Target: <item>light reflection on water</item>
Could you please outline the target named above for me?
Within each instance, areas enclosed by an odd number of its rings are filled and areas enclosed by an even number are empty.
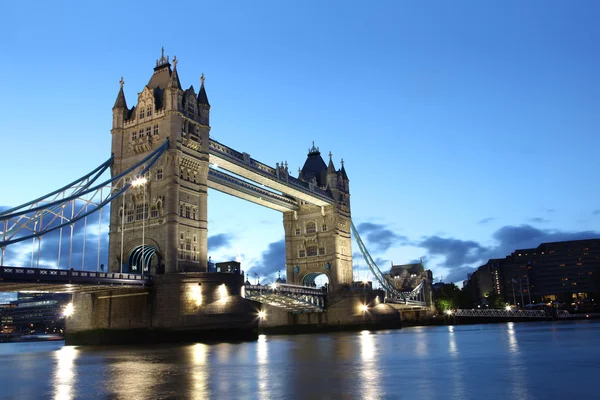
[[[290,336],[261,336],[257,342],[210,345],[200,344],[175,346],[101,347],[57,347],[58,343],[0,344],[0,397],[20,399],[52,398],[56,399],[121,398],[129,400],[159,398],[226,399],[302,399],[306,398],[351,399],[500,399],[593,398],[597,392],[595,384],[600,368],[596,358],[600,351],[600,323],[588,321],[584,323],[517,323],[486,325],[405,328],[397,331],[344,333]],[[565,382],[578,382],[567,386]]]
[[[54,377],[54,382],[53,382],[55,390],[54,397],[57,400],[69,400],[73,398],[73,394],[72,390],[75,385],[75,377],[74,362],[79,351],[73,346],[65,346],[55,352],[56,366]]]

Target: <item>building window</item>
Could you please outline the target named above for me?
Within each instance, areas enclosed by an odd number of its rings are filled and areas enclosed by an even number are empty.
[[[148,138],[151,134],[151,127],[149,126],[147,127],[146,128],[146,135]]]
[[[134,221],[134,210],[132,209],[130,209],[126,211],[126,220],[129,224],[130,223]]]
[[[188,112],[194,114],[195,112],[195,104],[194,100],[190,98],[188,101]]]
[[[306,232],[307,234],[316,233],[316,224],[313,222],[309,222],[307,223],[306,224]]]
[[[147,115],[149,118],[152,114],[152,110],[151,106],[148,106],[147,109]]]
[[[193,238],[193,242],[196,243],[197,239],[197,238],[194,234]]]
[[[140,119],[143,119],[145,116],[144,110],[142,107],[140,110]]]
[[[146,204],[141,204],[136,206],[136,220],[138,220],[147,219],[148,215],[148,205]]]
[[[163,179],[163,170],[162,168],[158,168],[156,171],[156,179],[159,180]]]
[[[185,208],[185,216],[186,218],[190,218],[190,208],[191,207],[187,206]]]
[[[306,251],[304,249],[300,249],[299,252],[299,257],[302,258],[306,257]]]
[[[190,249],[191,251],[191,245],[188,241],[185,246],[185,249],[189,251]]]
[[[192,219],[195,220],[196,220],[196,209],[194,209],[196,208],[192,209]]]
[[[156,206],[152,206],[151,211],[151,218],[157,218],[159,215],[157,206],[155,205]]]
[[[132,140],[136,140],[137,138],[137,131],[135,130],[131,132],[131,138]]]
[[[325,247],[319,247],[318,251],[319,255],[325,255]]]
[[[300,235],[301,233],[301,232],[300,228],[296,228],[295,233],[296,235]]]
[[[328,231],[327,230],[327,226],[328,225],[324,224],[322,226],[322,232]]]
[[[154,124],[154,129],[153,133],[156,137],[159,133],[159,131],[158,124],[156,124],[155,126]]]
[[[182,216],[183,216],[183,205],[180,205],[179,211],[179,215]],[[182,238],[183,240],[183,236],[182,234]]]
[[[316,256],[318,255],[317,250],[317,246],[307,246],[306,251],[308,257]]]

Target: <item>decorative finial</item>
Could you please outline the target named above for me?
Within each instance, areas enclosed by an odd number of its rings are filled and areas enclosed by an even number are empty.
[[[173,65],[175,69],[177,66],[178,61],[175,55],[173,59]]]
[[[204,73],[202,73],[200,78],[201,84],[202,87],[204,84],[205,78]]]
[[[332,152],[330,151],[328,155],[329,155],[329,158],[331,162],[332,160]]]
[[[344,161],[342,157],[341,162],[342,167],[344,167]]]
[[[161,47],[161,59],[164,58],[164,47],[165,46]]]
[[[122,89],[125,82],[122,76],[119,82],[121,90]]]

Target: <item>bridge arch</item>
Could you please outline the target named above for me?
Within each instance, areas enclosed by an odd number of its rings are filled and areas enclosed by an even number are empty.
[[[123,267],[123,272],[130,273],[154,274],[159,273],[158,268],[162,257],[156,245],[149,243],[150,244],[138,245],[132,248],[128,253],[127,262]]]
[[[332,283],[330,278],[328,274],[324,272],[313,272],[305,275],[302,279],[302,285],[310,287],[317,287],[326,286],[328,291],[332,291]]]

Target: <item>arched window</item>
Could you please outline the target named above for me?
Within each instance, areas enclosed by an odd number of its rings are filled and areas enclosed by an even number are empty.
[[[306,232],[307,234],[316,233],[316,224],[313,222],[307,222],[306,225]]]

